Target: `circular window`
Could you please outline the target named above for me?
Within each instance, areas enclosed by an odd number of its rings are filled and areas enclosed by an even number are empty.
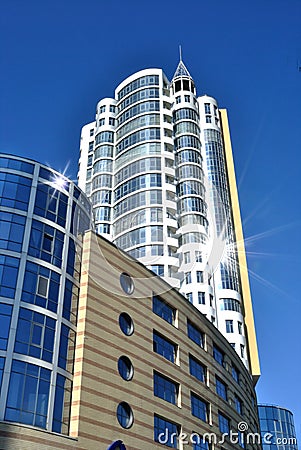
[[[131,427],[134,421],[134,418],[132,410],[128,403],[124,402],[122,402],[118,405],[117,410],[117,418],[119,423],[122,427],[127,429]]]
[[[118,361],[118,371],[120,375],[124,380],[129,381],[133,378],[134,373],[134,369],[132,364],[129,358],[125,356],[121,356]]]
[[[128,274],[124,273],[123,272],[120,276],[120,284],[123,290],[126,294],[130,295],[133,293],[134,289],[134,284],[132,279]]]
[[[119,324],[120,328],[125,335],[129,336],[133,334],[134,330],[134,324],[132,318],[126,313],[121,313],[119,317]]]

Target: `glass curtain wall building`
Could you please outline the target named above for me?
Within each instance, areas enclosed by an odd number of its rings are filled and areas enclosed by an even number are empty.
[[[84,126],[81,135],[78,183],[92,201],[97,231],[134,257],[177,289],[217,327],[224,334],[257,380],[260,372],[249,284],[229,130],[226,111],[219,109],[215,99],[205,95],[197,98],[195,83],[181,60],[170,83],[161,69],[146,69],[131,75],[116,88],[114,97],[101,100],[97,105],[95,121]]]
[[[61,433],[68,433],[70,404],[72,385],[73,359],[76,331],[77,305],[78,299],[82,233],[91,227],[91,210],[90,203],[82,192],[71,182],[62,175],[42,165],[27,159],[1,154],[0,159],[0,358],[0,384],[1,388],[0,421],[18,422]]]
[[[262,444],[263,450],[298,450],[293,416],[292,412],[282,407],[271,405],[258,405],[259,418],[262,440]]]

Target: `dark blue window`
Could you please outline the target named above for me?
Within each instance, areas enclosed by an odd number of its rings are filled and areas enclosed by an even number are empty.
[[[242,402],[236,395],[235,398],[235,407],[236,411],[240,414],[242,414]]]
[[[117,418],[119,423],[122,427],[127,429],[131,427],[133,423],[134,419],[133,413],[131,408],[129,404],[125,402],[122,402],[118,405],[117,410]]]
[[[153,351],[161,355],[168,360],[174,363],[175,363],[176,357],[176,345],[154,331],[153,334]]]
[[[205,382],[206,378],[206,367],[203,365],[201,363],[191,356],[189,356],[189,364],[190,374],[197,378],[199,381],[204,382]]]
[[[58,366],[71,372],[72,372],[73,368],[73,363],[75,344],[75,334],[73,330],[63,324],[62,323],[61,330],[59,353]],[[68,362],[68,367],[66,366]]]
[[[204,346],[204,334],[194,325],[188,320],[187,323],[187,329],[188,337],[198,345],[203,348]]]
[[[221,365],[224,365],[224,354],[219,348],[214,345],[213,346],[213,356],[216,361]]]
[[[71,401],[71,391],[72,385],[72,381],[59,374],[57,374],[56,388],[55,393],[54,408],[52,428],[52,431],[59,433],[68,434],[69,430],[70,407]]]
[[[208,404],[201,399],[197,396],[195,394],[191,393],[191,409],[192,415],[200,419],[205,422],[209,421],[208,420]]]
[[[154,375],[154,395],[163,399],[164,400],[173,404],[177,404],[178,386],[178,384],[162,375],[159,374],[155,372]]]
[[[1,303],[0,304],[0,350],[5,350],[7,349],[7,345],[9,334],[10,326],[12,311],[12,306],[7,304]]]
[[[6,212],[0,212],[0,248],[14,251],[21,252],[26,218],[23,216]]]
[[[20,308],[18,323],[17,327],[15,347],[14,351],[26,355],[42,359],[48,362],[52,362],[55,330],[56,322],[55,320],[42,314],[24,308]]]
[[[239,379],[239,372],[235,366],[232,366],[232,376],[235,381],[239,384],[240,380]]]
[[[225,384],[217,377],[216,378],[216,393],[225,400],[227,400],[227,388]]]
[[[14,422],[18,422],[36,426],[42,428],[46,428],[49,395],[50,377],[51,371],[47,369],[31,364],[20,361],[13,360],[10,378],[5,415],[5,420]]]
[[[63,308],[63,317],[70,321],[71,316],[73,318],[71,319],[76,319],[77,315],[77,309],[79,292],[79,288],[73,284],[70,280],[66,279],[65,284],[65,290]]]
[[[4,206],[22,210],[26,211],[28,207],[32,179],[12,174],[0,172],[0,206]]]
[[[176,310],[169,305],[158,296],[157,295],[153,295],[153,312],[171,324],[174,324],[175,318]]]
[[[14,298],[15,294],[16,287],[18,274],[19,263],[19,259],[13,257],[0,255],[0,296],[11,298]]]
[[[167,421],[167,420],[155,415],[154,418],[154,441],[167,446],[171,448],[178,448],[178,441],[179,429],[180,427],[176,424],[172,422]]]
[[[122,331],[126,336],[130,336],[133,334],[134,330],[134,324],[132,318],[126,313],[121,313],[119,317],[119,324],[120,328]]]
[[[30,163],[24,162],[20,160],[6,157],[0,157],[0,167],[3,168],[7,168],[15,170],[17,170],[31,174],[33,173],[34,169],[34,165]]]
[[[223,415],[223,414],[219,412],[218,414],[219,428],[220,432],[223,433],[229,433],[230,431],[230,422],[228,418]]]
[[[193,439],[195,442],[193,444],[193,450],[209,450],[209,445],[208,441],[205,440],[200,436],[197,438],[194,437]]]
[[[30,262],[27,262],[25,272],[21,300],[29,303],[38,305],[51,311],[56,312],[58,303],[60,280],[60,275],[57,273],[46,268]]]
[[[60,231],[48,225],[36,220],[33,220],[29,245],[28,254],[35,257],[51,263],[60,268],[62,263],[62,254],[64,243],[64,234]]]
[[[44,217],[64,227],[66,223],[66,217],[68,201],[68,197],[64,194],[54,187],[45,184],[39,183],[37,189],[34,211],[34,213],[42,217]]]

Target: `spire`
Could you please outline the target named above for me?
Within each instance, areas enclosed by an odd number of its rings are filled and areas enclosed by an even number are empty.
[[[182,60],[182,48],[180,44],[179,46],[179,58],[180,60],[176,70],[174,74],[173,79],[184,76],[185,77],[187,77],[192,78],[190,74]]]

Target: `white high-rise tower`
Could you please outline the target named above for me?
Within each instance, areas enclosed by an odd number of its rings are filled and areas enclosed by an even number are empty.
[[[226,337],[255,377],[259,375],[259,365],[250,292],[229,130],[226,111],[219,109],[215,99],[205,95],[197,98],[194,82],[181,59],[171,82],[167,78],[161,69],[146,69],[134,74],[122,82],[115,91],[115,98],[103,98],[97,105],[95,121],[82,127],[78,178],[79,186],[91,198],[97,231],[144,264],[176,288],[217,327]]]

